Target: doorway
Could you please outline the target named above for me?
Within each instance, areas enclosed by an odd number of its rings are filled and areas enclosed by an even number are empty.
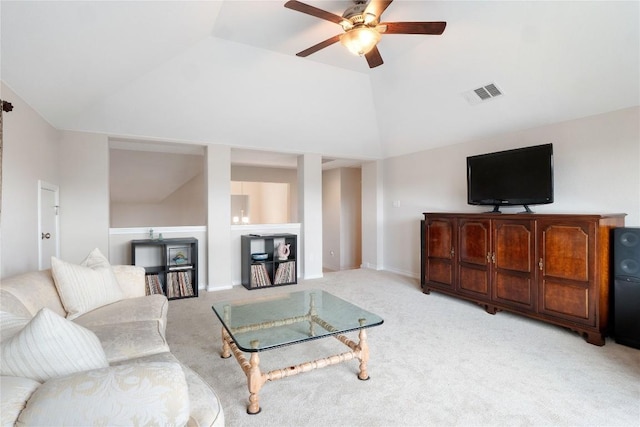
[[[58,186],[39,180],[38,185],[38,248],[39,270],[47,269],[51,267],[51,256],[59,257],[59,190]]]

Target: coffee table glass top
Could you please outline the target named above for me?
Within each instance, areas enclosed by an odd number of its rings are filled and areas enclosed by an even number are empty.
[[[383,319],[372,313],[322,290],[306,290],[277,295],[272,295],[248,299],[218,302],[211,307],[239,349],[246,352],[255,352],[343,333],[382,324]]]

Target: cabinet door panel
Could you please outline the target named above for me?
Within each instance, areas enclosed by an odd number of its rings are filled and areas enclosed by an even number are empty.
[[[528,221],[519,223],[500,221],[496,221],[494,236],[495,258],[495,264],[496,268],[513,271],[528,273],[532,272],[533,256],[533,243],[534,235],[532,223]]]
[[[429,268],[428,266],[426,281],[431,283],[435,282],[453,287],[453,270],[450,262],[444,262],[440,260],[430,260],[429,263]]]
[[[577,221],[566,222],[554,221],[540,221],[539,239],[540,243],[539,302],[538,312],[548,315],[590,325],[595,325],[596,319],[595,310],[597,295],[595,288],[595,275],[593,270],[595,263],[595,245],[596,235],[594,223]]]
[[[493,248],[494,254],[492,299],[519,309],[530,310],[535,307],[536,293],[534,284],[536,279],[535,260],[535,224],[533,220],[495,220],[493,228]]]
[[[500,302],[521,304],[528,308],[532,307],[534,302],[533,283],[531,276],[521,275],[521,276],[502,274],[497,272],[495,277],[494,286],[494,299]]]
[[[425,231],[425,242],[426,246],[425,263],[425,284],[439,286],[445,289],[452,289],[455,280],[454,273],[455,273],[453,259],[455,252],[454,244],[455,240],[455,220],[444,218],[431,218],[427,220]]]
[[[490,251],[490,221],[465,220],[460,222],[459,231],[459,262],[485,266],[487,265],[487,256]]]
[[[490,228],[491,224],[490,220],[464,219],[459,221],[458,236],[458,241],[459,253],[457,258],[458,266],[458,288],[459,292],[481,299],[486,300],[490,299],[490,290],[489,283],[490,273],[489,269],[490,251],[491,244],[490,239]]]
[[[542,243],[544,262],[544,269],[545,275],[554,277],[580,281],[589,281],[589,236],[588,231],[579,226],[551,225],[544,230]]]
[[[542,310],[548,314],[555,314],[573,320],[581,320],[589,324],[590,310],[589,305],[589,291],[587,287],[574,284],[557,282],[550,280],[545,280],[542,285]]]
[[[461,266],[459,270],[459,289],[462,291],[468,291],[483,294],[480,296],[485,296],[489,295],[489,290],[488,275],[486,269],[468,268]]]
[[[453,243],[453,227],[450,221],[434,220],[429,222],[427,229],[427,257],[449,259],[452,257]]]

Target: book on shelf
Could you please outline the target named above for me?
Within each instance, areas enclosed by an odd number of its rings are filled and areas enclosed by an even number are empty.
[[[295,282],[296,277],[295,276],[295,272],[296,270],[295,265],[295,261],[291,261],[287,262],[281,263],[277,267],[274,280],[274,284],[279,284],[290,283]]]
[[[155,274],[150,274],[145,276],[146,288],[146,295],[160,294],[164,295],[159,275]]]
[[[167,272],[167,286],[166,284],[167,291],[166,296],[169,298],[173,298],[194,296],[193,285],[191,279],[191,272],[187,271]]]
[[[267,271],[266,267],[264,263],[255,263],[251,265],[251,286],[255,287],[270,286],[271,284],[271,280]]]

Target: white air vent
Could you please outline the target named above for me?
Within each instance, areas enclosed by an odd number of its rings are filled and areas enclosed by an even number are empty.
[[[476,89],[466,92],[462,94],[467,101],[472,105],[476,105],[484,101],[487,101],[502,95],[502,91],[497,87],[495,83],[491,83]]]

